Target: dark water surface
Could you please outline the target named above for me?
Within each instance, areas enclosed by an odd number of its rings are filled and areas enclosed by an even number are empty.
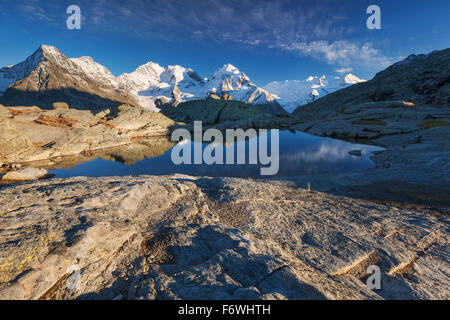
[[[319,137],[300,132],[279,131],[279,173],[272,177],[284,177],[300,175],[310,175],[326,173],[338,173],[363,170],[375,165],[369,158],[373,151],[384,150],[379,147],[367,145],[355,144],[334,139]],[[133,161],[126,160],[126,156],[110,156],[106,159],[94,159],[77,165],[70,169],[63,168],[49,171],[59,177],[87,176],[91,177],[106,176],[147,175],[166,175],[178,173],[201,176],[270,178],[272,176],[261,176],[259,160],[257,165],[237,165],[239,164],[229,165],[186,164],[176,165],[171,161],[172,144],[165,141],[164,149],[155,156],[150,153],[150,157]],[[227,145],[222,145],[224,156],[230,148],[235,148],[235,158],[237,153],[237,146],[245,144],[247,157],[246,163],[248,163],[249,140]],[[348,154],[352,150],[361,150],[363,155],[359,157]],[[190,144],[191,150],[196,142],[185,142]],[[203,143],[203,149],[210,143]],[[253,139],[259,140],[261,136]],[[270,154],[270,144],[268,149]]]

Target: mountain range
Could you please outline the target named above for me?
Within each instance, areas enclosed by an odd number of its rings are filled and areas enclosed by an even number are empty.
[[[274,81],[263,87],[266,90],[270,92],[283,107],[286,111],[291,112],[300,106],[305,105],[317,99],[335,91],[345,88],[354,84],[366,81],[350,73],[344,76],[327,77],[326,74],[320,77],[316,76],[310,76],[304,80],[287,80],[282,82]]]
[[[321,96],[356,83],[364,81],[351,74],[341,77],[311,76],[304,81],[296,80],[281,82],[272,82],[261,88],[253,83],[247,75],[231,64],[227,64],[217,69],[207,78],[203,78],[194,70],[177,65],[164,67],[154,62],[149,62],[139,67],[135,71],[115,77],[107,68],[94,61],[91,57],[69,58],[55,47],[42,45],[23,62],[0,69],[0,103],[7,105],[35,105],[49,108],[53,102],[60,101],[67,102],[71,107],[80,108],[125,104],[140,106],[148,110],[156,110],[165,105],[175,106],[184,101],[203,99],[212,97],[232,99],[258,105],[268,104],[282,107],[291,113],[296,107],[310,102]]]

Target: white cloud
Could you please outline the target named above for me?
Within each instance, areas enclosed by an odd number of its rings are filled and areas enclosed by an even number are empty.
[[[376,71],[383,69],[391,63],[391,59],[387,57],[372,43],[345,40],[350,35],[355,35],[357,28],[347,15],[350,4],[335,5],[333,0],[315,1],[313,6],[308,1],[288,0],[240,0],[154,0],[150,1],[134,0],[78,0],[77,4],[81,7],[83,15],[83,26],[92,31],[122,33],[137,38],[156,37],[170,41],[197,41],[239,44],[243,46],[267,48],[291,52],[301,56],[309,56],[337,67],[369,69]],[[30,18],[48,22],[52,21],[61,22],[65,17],[64,7],[68,1],[17,0],[23,13]]]
[[[334,42],[324,41],[318,41],[283,44],[278,46],[284,50],[290,51],[303,56],[309,56],[328,63],[332,65],[341,66],[341,67],[350,65],[357,68],[364,68],[372,70],[380,70],[392,64],[392,59],[386,56],[379,50],[373,47],[373,44],[368,42],[360,44],[356,42],[345,40],[339,40]]]
[[[353,70],[354,69],[349,67],[345,67],[343,68],[335,69],[335,72],[342,74],[351,73]]]
[[[224,43],[229,42],[252,47],[273,48],[277,50],[288,51],[301,56],[308,56],[337,67],[378,71],[392,64],[392,59],[385,55],[372,43],[344,40],[349,34],[355,33],[355,29],[345,15],[345,5],[337,7],[330,4],[325,0],[313,6],[296,0],[277,1],[267,0],[245,0],[238,2],[231,0],[210,0],[206,1],[178,0],[156,0],[149,2],[130,0],[125,2],[114,0],[110,1],[100,0],[95,2],[90,9],[94,23],[103,24],[109,28],[134,28],[132,34],[137,34],[136,30],[146,30],[142,35],[159,36],[167,40],[178,39]]]

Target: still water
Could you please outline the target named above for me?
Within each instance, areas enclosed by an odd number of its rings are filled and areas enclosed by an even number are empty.
[[[300,175],[311,175],[327,173],[339,173],[364,170],[376,166],[370,159],[372,152],[383,150],[382,148],[374,146],[350,143],[339,140],[310,135],[302,132],[279,131],[279,170],[276,176],[261,176],[259,160],[257,165],[248,165],[249,140],[236,142],[232,144],[222,145],[224,156],[230,148],[234,148],[236,158],[238,146],[244,144],[247,156],[246,164],[222,165],[215,164],[211,165],[204,164],[185,164],[175,165],[170,158],[174,143],[165,141],[156,146],[147,147],[150,152],[139,152],[140,156],[133,160],[133,151],[123,150],[120,156],[111,154],[107,157],[93,159],[76,165],[72,168],[60,168],[49,172],[59,177],[86,176],[92,177],[105,176],[148,175],[167,175],[176,173],[200,176],[227,177],[246,177],[259,178],[286,177]],[[352,150],[361,150],[362,156],[353,156],[348,153]],[[193,153],[194,145],[198,142],[188,142]],[[202,143],[203,150],[210,143]],[[152,151],[159,148],[163,150],[158,152]],[[254,138],[259,140],[261,136]],[[270,154],[270,144],[268,148]]]

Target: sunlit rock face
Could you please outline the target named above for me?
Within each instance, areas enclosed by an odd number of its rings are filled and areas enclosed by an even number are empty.
[[[70,108],[66,110],[45,110],[35,107],[4,107],[0,105],[0,163],[4,165],[43,160],[80,154],[88,155],[102,149],[120,146],[128,146],[140,140],[150,139],[156,137],[167,136],[175,122],[160,113],[143,110],[142,108],[123,105],[118,107],[104,108],[93,110],[78,110]],[[123,153],[121,157],[130,157],[134,152],[127,154]],[[155,148],[151,153],[157,152],[160,148]],[[141,150],[144,154],[149,151]]]
[[[42,45],[26,60],[14,66],[0,69],[0,89],[3,93],[0,103],[7,106],[38,106],[44,108],[51,108],[54,102],[67,102],[72,108],[85,109],[92,109],[96,107],[117,106],[121,104],[137,105],[135,99],[124,89],[108,69],[95,62],[92,58],[88,57],[69,59],[55,47]]]

